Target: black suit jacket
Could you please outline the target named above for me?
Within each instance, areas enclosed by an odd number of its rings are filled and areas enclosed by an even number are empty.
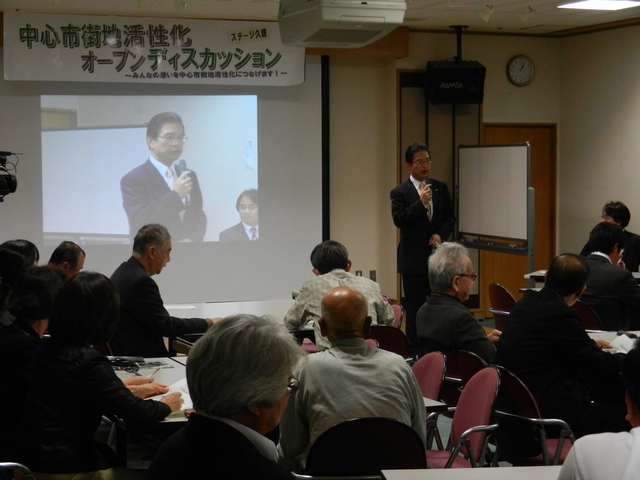
[[[293,475],[259,453],[257,449],[247,438],[234,428],[222,422],[196,414],[191,414],[187,426],[177,432],[164,442],[152,462],[147,475],[148,480],[204,479],[227,480],[266,480],[293,479]]]
[[[170,406],[158,401],[143,400],[133,395],[116,375],[107,358],[87,346],[68,342],[56,337],[51,337],[38,348],[34,357],[26,403],[16,436],[16,461],[26,464],[34,471],[46,473],[73,473],[88,472],[113,467],[115,463],[114,451],[105,444],[93,441],[103,415],[118,416],[131,426],[153,425],[171,413]]]
[[[432,292],[426,303],[417,311],[416,320],[418,338],[427,352],[438,351],[449,351],[467,350],[477,354],[487,362],[493,363],[496,352],[496,348],[486,335],[482,327],[476,318],[465,305],[455,298],[439,293]]]
[[[622,247],[624,250],[622,260],[625,264],[626,269],[632,272],[638,272],[640,267],[640,236],[625,230],[624,233],[624,239]],[[583,256],[587,256],[593,252],[593,250],[587,241],[580,254]]]
[[[556,292],[546,287],[539,292],[531,292],[524,296],[511,311],[501,337],[495,363],[501,365],[515,373],[527,386],[535,398],[543,416],[549,418],[560,418],[568,422],[572,429],[576,429],[581,415],[590,400],[590,393],[582,374],[587,372],[593,380],[603,388],[616,385],[620,387],[620,356],[602,351],[584,330],[577,312],[566,304]],[[620,394],[619,402],[623,401],[623,389],[619,388]]]
[[[427,262],[433,248],[428,245],[431,235],[438,234],[444,242],[451,236],[455,222],[455,214],[449,190],[445,183],[435,179],[426,179],[425,183],[430,183],[433,194],[433,214],[430,222],[425,209],[410,178],[390,191],[393,222],[400,230],[400,241],[397,252],[397,271],[401,274],[426,274],[428,270]]]
[[[586,283],[587,288],[581,298],[583,302],[594,309],[600,318],[603,329],[611,331],[624,330],[629,330],[632,324],[636,326],[640,325],[640,287],[629,271],[613,264],[600,255],[591,254],[587,258],[591,271]]]
[[[243,224],[241,222],[219,233],[219,241],[249,241],[250,239],[247,234]]]
[[[206,232],[207,220],[203,210],[203,200],[196,173],[192,171],[190,175],[193,183],[193,187],[189,196],[189,201],[186,206],[177,193],[171,190],[162,176],[148,159],[147,161],[126,174],[121,180],[121,189],[123,201],[123,206],[127,215],[130,227],[130,234],[132,238],[143,225],[151,223],[159,223],[167,227],[175,241],[185,240],[202,241]],[[183,219],[180,212],[184,212]]]
[[[29,324],[20,319],[15,319],[12,325],[0,328],[0,383],[4,392],[0,397],[0,461],[14,461],[13,451],[19,420],[25,404],[32,360],[38,347],[41,343],[41,339]]]
[[[173,337],[187,333],[198,333],[206,331],[208,327],[206,320],[199,318],[183,318],[171,317],[164,306],[157,284],[133,256],[117,268],[111,278],[120,296],[120,318],[116,332],[110,342],[111,349],[115,355],[127,355],[149,357],[157,357],[168,356],[168,352],[164,344],[163,337]]]

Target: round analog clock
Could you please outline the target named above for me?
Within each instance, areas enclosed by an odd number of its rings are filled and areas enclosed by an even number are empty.
[[[510,59],[507,65],[507,76],[510,82],[516,86],[522,87],[528,85],[533,79],[535,71],[533,62],[527,56],[521,55],[517,55]]]

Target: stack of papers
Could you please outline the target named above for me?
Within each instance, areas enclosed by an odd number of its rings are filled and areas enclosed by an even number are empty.
[[[630,337],[625,334],[617,336],[614,340],[613,339],[610,343],[615,350],[607,350],[613,353],[627,353],[634,347],[636,339]]]
[[[169,386],[169,391],[165,394],[154,397],[152,399],[158,401],[170,393],[178,392],[182,394],[182,398],[184,401],[182,408],[179,412],[174,412],[169,415],[166,420],[176,420],[174,419],[184,420],[184,410],[191,409],[193,408],[193,405],[188,389],[186,378],[185,378]]]

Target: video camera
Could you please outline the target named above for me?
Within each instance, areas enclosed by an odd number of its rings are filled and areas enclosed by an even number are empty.
[[[15,164],[7,161],[7,156],[16,156],[20,153],[15,153],[4,151],[0,151],[0,202],[4,201],[4,196],[15,192],[17,188],[17,179],[15,175],[17,160]]]

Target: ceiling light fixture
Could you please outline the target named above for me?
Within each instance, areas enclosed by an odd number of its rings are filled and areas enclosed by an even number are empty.
[[[526,7],[528,8],[527,12],[524,13],[519,15],[519,17],[523,23],[527,22],[527,21],[532,15],[536,13],[536,9],[530,6]]]
[[[486,8],[483,12],[479,14],[480,18],[482,18],[487,23],[490,19],[495,10],[495,6],[493,5],[486,4],[485,6]]]
[[[597,10],[613,11],[640,6],[640,1],[616,0],[586,0],[584,1],[575,2],[557,6],[560,8],[570,8],[574,9]]]

